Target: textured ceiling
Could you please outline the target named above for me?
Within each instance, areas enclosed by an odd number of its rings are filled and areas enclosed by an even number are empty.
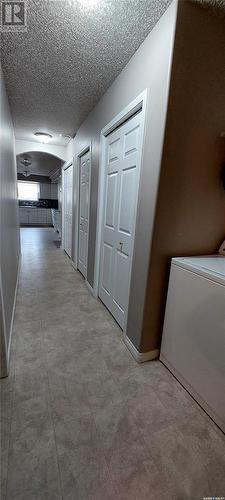
[[[100,0],[92,9],[82,6],[81,0],[27,0],[27,33],[2,33],[2,64],[16,131],[16,138],[34,140],[33,133],[38,130],[50,132],[54,137],[52,143],[63,144],[59,136],[60,132],[73,136],[80,124],[129,60],[169,5],[172,0]]]
[[[31,174],[48,176],[60,168],[63,162],[57,158],[50,154],[39,152],[27,152],[29,153],[24,153],[17,156],[17,169],[18,173],[22,173],[28,169],[31,173]],[[20,162],[26,158],[32,163],[27,168]]]
[[[93,8],[85,7],[82,2],[87,3],[91,0],[27,0],[27,33],[2,33],[1,58],[16,131],[16,137],[20,139],[35,140],[33,133],[38,130],[53,134],[52,144],[65,144],[69,141],[59,137],[60,132],[73,136],[81,123],[128,61],[165,11],[172,0],[98,0]],[[221,10],[225,9],[225,0],[194,0],[203,6]]]

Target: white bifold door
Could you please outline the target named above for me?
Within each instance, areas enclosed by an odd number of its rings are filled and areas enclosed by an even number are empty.
[[[90,171],[90,149],[80,157],[79,168],[79,217],[78,240],[78,268],[85,278],[87,277],[87,263],[88,241],[89,215],[89,193]]]
[[[73,194],[73,166],[71,165],[66,169],[64,171],[64,187],[63,191],[64,201],[64,215],[63,213],[64,219],[64,249],[71,259],[72,253],[72,216]]]
[[[105,141],[103,218],[100,263],[99,296],[120,325],[123,330],[125,326],[129,297],[130,278],[135,230],[136,213],[139,182],[141,154],[143,135],[143,112],[141,111],[132,117],[121,126],[106,137]]]

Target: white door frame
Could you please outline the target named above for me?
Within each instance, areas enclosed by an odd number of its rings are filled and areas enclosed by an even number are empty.
[[[73,189],[72,192],[72,206],[73,208],[74,188],[74,158],[73,158],[69,160],[62,166],[62,230],[61,247],[65,252],[64,245],[65,240],[64,236],[65,226],[64,220],[65,212],[65,191],[64,193],[65,185],[65,170],[71,166],[72,166],[73,177],[72,180]],[[71,260],[73,260],[73,234],[71,235],[72,239],[72,251]],[[72,229],[73,227],[73,213],[72,211]]]
[[[140,180],[142,165],[142,156],[145,132],[145,122],[147,103],[147,98],[148,92],[146,88],[145,90],[130,103],[106,125],[101,131],[100,143],[101,159],[100,157],[99,176],[98,201],[97,218],[96,243],[95,256],[94,285],[94,293],[95,297],[98,297],[100,270],[100,256],[101,252],[102,230],[103,215],[104,191],[104,172],[106,149],[105,144],[107,136],[115,129],[121,125],[130,118],[137,112],[142,109],[143,115],[143,136],[140,155],[141,155],[140,166],[140,174],[139,178]],[[124,332],[126,331],[127,317],[126,314]],[[132,268],[133,251],[132,250],[131,261],[131,270]],[[129,291],[130,289],[130,284],[131,272],[130,270],[129,285]],[[137,206],[136,211],[137,213]],[[136,212],[135,217],[136,219]]]
[[[75,268],[78,269],[79,242],[79,223],[80,201],[80,159],[85,153],[89,151],[90,155],[89,183],[89,191],[88,195],[89,199],[88,208],[88,223],[87,240],[88,244],[87,253],[87,258],[88,260],[89,237],[90,204],[91,184],[91,179],[92,157],[92,141],[86,145],[86,146],[82,148],[76,156],[75,169],[75,173],[76,185],[75,189],[76,203],[75,203],[77,208],[75,215],[75,233],[74,256],[74,260]],[[87,264],[88,267],[88,261]],[[87,277],[86,280],[87,282]]]

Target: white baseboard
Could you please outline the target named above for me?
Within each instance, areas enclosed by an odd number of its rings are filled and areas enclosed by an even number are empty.
[[[159,349],[149,351],[144,353],[140,353],[133,344],[129,338],[125,333],[123,337],[124,342],[128,349],[130,351],[134,358],[138,363],[142,363],[148,361],[158,359],[159,355]]]
[[[70,262],[72,266],[77,272],[77,267],[73,260],[72,261],[72,258]]]
[[[91,286],[89,282],[86,280],[85,279],[85,283],[88,289],[92,295],[96,298],[97,298],[95,291]]]
[[[19,254],[17,269],[17,276],[15,289],[14,294],[13,308],[12,313],[10,327],[9,341],[8,345],[7,358],[7,364],[9,368],[10,357],[10,355],[12,336],[14,322],[14,319],[16,304],[17,295],[19,278],[20,273],[21,259],[21,254]]]
[[[98,298],[98,296],[96,294],[94,289],[87,280],[88,279],[85,279],[85,283],[88,289],[92,295],[96,298]],[[71,260],[71,264],[73,268],[77,271],[79,271],[75,263],[73,263],[75,262]]]

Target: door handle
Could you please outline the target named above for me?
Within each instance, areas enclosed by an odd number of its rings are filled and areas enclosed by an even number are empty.
[[[118,250],[122,252],[123,246],[123,242],[119,242],[119,248],[117,248]]]

